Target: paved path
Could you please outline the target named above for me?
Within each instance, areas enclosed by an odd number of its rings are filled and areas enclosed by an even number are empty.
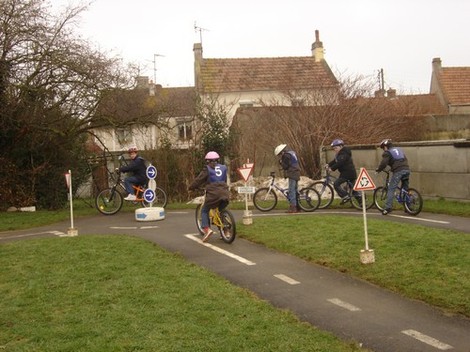
[[[102,233],[135,235],[156,243],[167,250],[179,253],[191,261],[221,275],[235,284],[255,292],[258,296],[269,301],[275,306],[293,311],[302,320],[329,331],[346,340],[356,340],[372,350],[385,352],[408,351],[455,351],[470,352],[470,319],[462,317],[445,315],[439,310],[422,303],[404,298],[396,294],[321,266],[309,263],[289,255],[281,254],[239,238],[232,244],[228,245],[214,237],[204,245],[195,231],[194,212],[190,210],[166,212],[165,220],[154,222],[136,222],[133,213],[122,213],[112,216],[99,215],[89,218],[75,220],[79,235]],[[410,222],[441,228],[451,228],[470,233],[470,219],[422,213],[419,217],[408,217],[398,212],[392,216],[385,217],[372,210],[367,216],[390,221]],[[69,223],[65,222],[36,229],[0,233],[0,242],[43,236],[60,236],[66,234]],[[321,210],[313,213],[294,215],[254,212],[254,218],[264,216],[321,216],[328,213],[339,213],[349,216],[362,216],[362,212]],[[242,211],[234,211],[238,220],[242,220]]]

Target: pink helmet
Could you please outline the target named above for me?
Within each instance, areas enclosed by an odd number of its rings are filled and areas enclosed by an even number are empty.
[[[205,156],[205,160],[218,160],[220,157],[218,153],[214,151],[209,151]]]

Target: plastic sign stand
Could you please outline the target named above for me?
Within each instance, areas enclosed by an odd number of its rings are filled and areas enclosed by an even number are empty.
[[[164,208],[160,207],[150,207],[146,208],[139,208],[135,210],[135,220],[138,221],[142,222],[155,221],[164,220],[165,218],[165,212]]]

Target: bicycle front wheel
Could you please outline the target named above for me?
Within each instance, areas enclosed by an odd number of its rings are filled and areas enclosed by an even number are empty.
[[[375,206],[381,211],[383,211],[385,208],[386,201],[387,197],[387,189],[382,186],[380,186],[375,189],[373,197]]]
[[[361,191],[359,191],[357,196],[355,196],[351,195],[351,202],[354,207],[359,210],[363,210],[362,201],[362,196]],[[364,193],[364,199],[365,201],[366,209],[370,209],[374,204],[374,198],[373,194],[369,194],[365,192]]]
[[[198,204],[195,211],[195,219],[197,228],[200,235],[203,235],[202,222],[202,208],[203,204]]]
[[[229,210],[225,209],[220,211],[220,216],[223,227],[218,227],[221,237],[221,238],[224,242],[229,244],[233,242],[235,240],[236,234],[236,225],[235,220],[232,213]]]
[[[154,201],[152,202],[152,206],[165,208],[167,204],[167,195],[165,191],[161,188],[160,187],[156,187],[154,191],[155,197]],[[150,207],[150,203],[144,200],[142,200],[142,206],[145,207]]]
[[[271,210],[274,209],[277,204],[277,197],[276,193],[271,189],[266,187],[264,188],[260,188],[254,193],[253,198],[253,203],[256,208],[261,211],[266,212]]]
[[[423,202],[422,198],[420,194],[416,189],[410,188],[409,187],[407,194],[405,193],[403,197],[404,197],[404,202],[403,202],[405,209],[405,211],[411,215],[418,215],[421,211],[423,206]]]
[[[312,212],[316,210],[319,206],[320,204],[320,195],[316,189],[311,187],[306,187],[302,189],[299,192],[298,202],[301,209],[307,212]]]
[[[123,203],[123,198],[121,194],[114,188],[110,188],[102,191],[96,196],[95,201],[95,206],[99,212],[105,215],[111,215],[115,214],[121,210]]]
[[[320,197],[320,203],[318,207],[320,209],[324,209],[328,207],[332,204],[334,197],[334,190],[332,186],[322,181],[316,181],[309,186],[313,188],[319,193]]]

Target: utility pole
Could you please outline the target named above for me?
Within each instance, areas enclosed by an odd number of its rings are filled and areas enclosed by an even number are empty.
[[[164,55],[156,54],[154,54],[153,62],[154,74],[154,84],[156,84],[156,70],[157,72],[156,63],[156,58],[159,57],[164,57]]]

